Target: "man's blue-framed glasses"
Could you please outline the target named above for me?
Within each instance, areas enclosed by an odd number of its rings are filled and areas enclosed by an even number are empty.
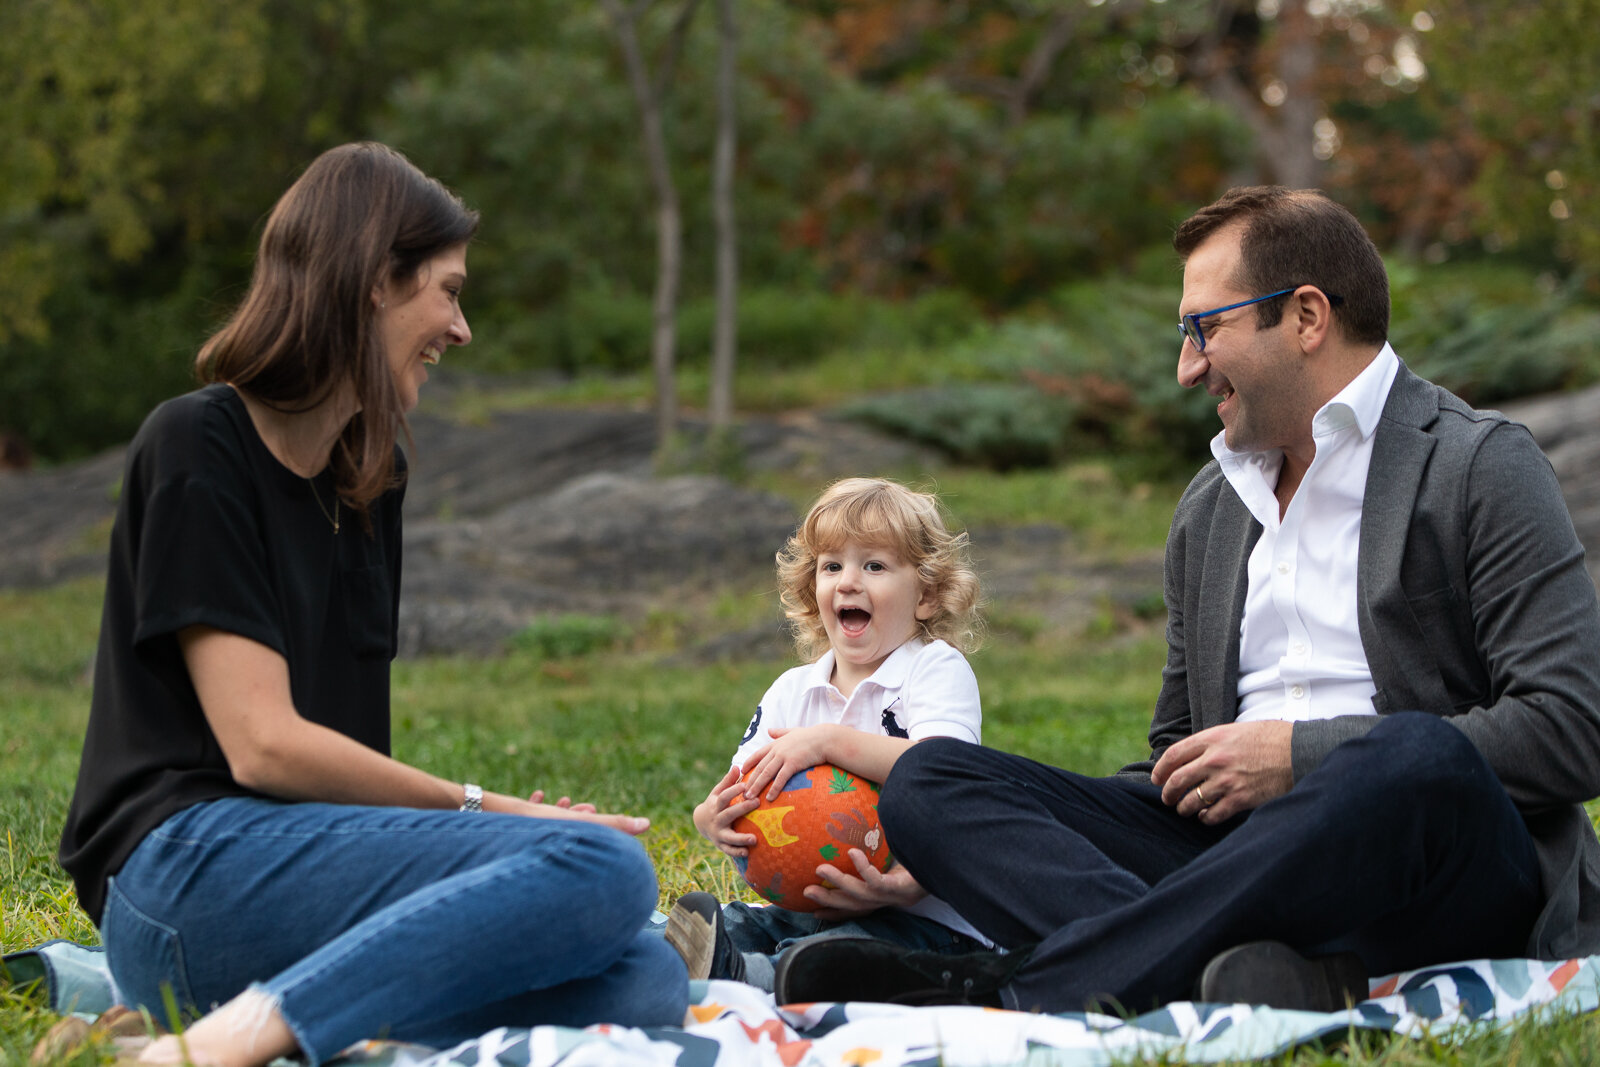
[[[1197,352],[1205,351],[1206,339],[1199,321],[1222,313],[1245,307],[1293,292],[1300,286],[1294,286],[1261,296],[1225,306],[1205,311],[1181,316],[1178,326],[1180,333],[1190,341]]]

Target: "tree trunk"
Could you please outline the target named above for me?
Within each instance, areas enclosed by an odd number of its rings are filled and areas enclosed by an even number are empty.
[[[1279,18],[1281,46],[1278,55],[1278,77],[1286,87],[1287,96],[1279,110],[1276,125],[1278,137],[1273,158],[1278,183],[1294,188],[1310,188],[1319,185],[1324,166],[1314,153],[1315,125],[1322,110],[1322,102],[1316,94],[1315,79],[1317,64],[1315,26],[1303,0],[1283,0]]]
[[[677,428],[677,403],[675,373],[676,313],[682,273],[682,224],[678,197],[670,166],[663,121],[663,103],[671,73],[667,69],[653,86],[639,42],[638,23],[652,0],[642,0],[629,10],[618,0],[600,0],[614,26],[641,121],[641,132],[652,187],[657,200],[657,274],[653,306],[652,363],[656,393],[656,429],[658,446],[668,446]],[[684,25],[695,0],[690,0],[679,25]]]
[[[1240,183],[1269,182],[1300,189],[1318,185],[1324,168],[1314,153],[1315,125],[1323,107],[1313,85],[1317,59],[1314,21],[1302,0],[1283,0],[1276,18],[1278,48],[1273,73],[1282,86],[1284,98],[1276,108],[1265,104],[1251,69],[1252,54],[1229,56],[1220,44],[1233,4],[1223,5],[1214,32],[1198,42],[1197,70],[1209,96],[1235,110],[1248,124],[1256,135],[1256,174],[1239,178]]]
[[[713,164],[713,212],[716,230],[716,308],[710,392],[710,424],[714,435],[727,430],[732,424],[737,335],[738,258],[734,195],[736,144],[736,75],[738,40],[732,0],[717,0],[719,42],[717,84],[717,128]]]

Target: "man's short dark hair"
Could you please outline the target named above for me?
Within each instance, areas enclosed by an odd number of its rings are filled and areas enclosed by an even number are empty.
[[[1184,259],[1216,232],[1238,221],[1243,227],[1239,275],[1233,280],[1246,295],[1258,295],[1286,287],[1309,284],[1338,299],[1334,317],[1348,341],[1381,345],[1387,339],[1390,311],[1388,278],[1380,253],[1358,220],[1346,209],[1318,190],[1297,190],[1279,186],[1234,187],[1214,203],[1198,211],[1179,226],[1172,243]],[[1275,299],[1257,305],[1258,329],[1279,324],[1286,300]]]

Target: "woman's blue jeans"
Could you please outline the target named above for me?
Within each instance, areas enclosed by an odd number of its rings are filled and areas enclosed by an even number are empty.
[[[640,843],[618,831],[583,822],[500,815],[227,798],[187,808],[148,834],[111,882],[100,929],[122,999],[164,1018],[162,985],[170,986],[180,1007],[206,1010],[253,986],[274,999],[312,1066],[360,1039],[385,1037],[444,1048],[499,1026],[618,1024],[681,1025],[689,996],[686,970],[678,954],[660,938],[641,932],[658,899],[654,872]]]

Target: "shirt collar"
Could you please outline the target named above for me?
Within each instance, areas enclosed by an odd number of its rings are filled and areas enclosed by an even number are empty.
[[[903,685],[908,675],[912,661],[917,653],[927,643],[919,637],[913,637],[897,648],[861,685],[871,684],[883,689],[895,689]],[[831,686],[831,677],[835,664],[835,652],[830,648],[811,666],[806,677],[806,689],[825,688]]]
[[[1322,437],[1354,425],[1363,439],[1370,438],[1379,424],[1389,391],[1398,371],[1399,361],[1391,346],[1386,342],[1381,350],[1351,382],[1319,409],[1313,419],[1313,437]]]
[[[1313,419],[1313,438],[1324,437],[1354,424],[1364,440],[1377,430],[1389,392],[1398,373],[1399,359],[1388,342],[1357,376],[1318,410]],[[1236,452],[1226,447],[1226,430],[1218,432],[1211,442],[1212,453],[1225,469],[1239,470],[1248,464],[1259,468],[1269,480],[1274,478],[1282,460],[1281,450],[1274,449],[1261,452]]]
[[[830,647],[821,657],[810,665],[806,675],[806,689],[825,688],[829,686],[835,662],[835,654]]]

